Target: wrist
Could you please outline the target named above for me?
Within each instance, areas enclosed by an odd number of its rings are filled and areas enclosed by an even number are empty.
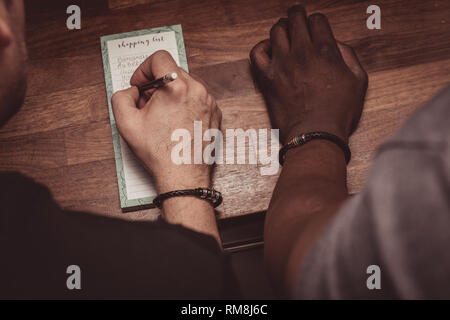
[[[329,133],[335,135],[341,139],[348,144],[349,139],[349,135],[344,128],[337,125],[330,125],[322,124],[318,125],[312,124],[303,124],[294,126],[288,130],[285,140],[282,144],[285,144],[292,140],[295,137],[306,133],[317,132],[324,132]]]
[[[312,162],[312,163],[319,162],[328,162],[336,164],[341,164],[342,163],[345,168],[346,164],[345,154],[341,148],[331,141],[318,139],[316,140],[312,140],[305,144],[291,149],[286,152],[285,157],[284,168],[289,162],[289,166],[303,166],[307,163]]]
[[[155,174],[155,183],[158,194],[160,194],[172,191],[189,189],[204,188],[209,188],[211,185],[211,177],[209,172],[189,173],[176,171],[172,171],[165,174]]]
[[[197,232],[203,233],[214,237],[219,244],[221,243],[217,227],[215,212],[212,204],[207,200],[195,196],[187,195],[168,198],[162,202],[162,216],[167,223],[179,225]],[[170,184],[170,188],[181,189],[193,189],[198,187],[189,186],[185,184]]]
[[[184,227],[195,231],[213,236],[220,245],[220,238],[218,233],[214,208],[207,200],[199,198],[195,196],[181,196],[165,199],[162,203],[162,215],[165,221],[171,224],[181,225]],[[158,195],[172,191],[201,188],[211,188],[211,172],[210,167],[195,167],[199,170],[192,170],[196,165],[182,166],[160,169],[157,173],[153,175]]]

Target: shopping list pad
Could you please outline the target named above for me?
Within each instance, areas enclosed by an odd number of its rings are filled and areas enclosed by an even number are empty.
[[[117,130],[111,104],[111,97],[117,91],[130,87],[130,79],[137,67],[149,56],[156,51],[165,50],[169,52],[179,66],[188,71],[187,62],[181,25],[164,27],[112,35],[101,37],[101,43],[109,112],[115,156],[119,193],[121,206],[124,211],[141,208],[151,204],[156,195],[155,187],[149,174],[135,157]]]

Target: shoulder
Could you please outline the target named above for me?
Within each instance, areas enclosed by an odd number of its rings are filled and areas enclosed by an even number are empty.
[[[32,211],[35,208],[47,208],[48,206],[57,207],[48,188],[43,185],[38,183],[32,179],[18,172],[0,172],[0,205],[4,213],[11,214],[18,212],[24,213]]]
[[[433,98],[423,106],[409,119],[405,123],[390,140],[383,144],[379,151],[382,152],[393,149],[426,150],[439,152],[448,148],[450,137],[450,127],[447,120],[450,119],[450,85],[442,90]]]
[[[43,185],[36,182],[32,179],[18,172],[0,172],[0,211],[2,219],[0,224],[0,228],[6,228],[11,229],[18,228],[22,228],[35,222],[42,218],[43,214],[60,210],[59,206],[53,199],[50,190]]]

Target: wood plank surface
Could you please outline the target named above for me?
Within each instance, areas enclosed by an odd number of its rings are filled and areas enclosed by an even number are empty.
[[[103,35],[182,23],[190,71],[204,79],[223,112],[223,128],[271,128],[264,101],[255,86],[249,70],[248,55],[254,44],[267,37],[272,24],[278,20],[295,1],[273,0],[166,0],[108,0],[80,1],[54,0],[34,1],[28,0],[27,5],[27,41],[29,50],[28,91],[23,108],[7,125],[0,129],[0,170],[17,170],[48,186],[62,207],[133,220],[154,220],[158,213],[155,209],[123,214],[120,210],[99,39]],[[322,12],[328,15],[336,37],[354,47],[369,75],[370,82],[361,124],[351,139],[353,157],[348,170],[349,191],[356,193],[363,187],[376,147],[394,133],[407,117],[450,81],[450,2],[446,0],[425,1],[421,0],[377,0],[382,12],[382,30],[368,30],[365,25],[367,7],[373,2],[353,0],[302,1],[309,12]],[[266,210],[277,176],[261,176],[257,165],[222,165],[215,169],[214,185],[224,193],[225,201],[219,210],[222,218]],[[80,5],[82,12],[82,30],[69,31],[66,27],[66,7],[71,4]]]

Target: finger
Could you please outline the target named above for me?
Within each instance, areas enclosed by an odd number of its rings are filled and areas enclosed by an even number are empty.
[[[208,105],[213,106],[217,103],[216,102],[214,98],[211,94],[207,94],[206,103]]]
[[[173,72],[177,72],[179,68],[170,53],[164,50],[160,50],[155,52],[142,63],[136,70],[131,78],[130,83],[133,86],[141,86],[152,80],[162,77],[167,74]]]
[[[308,20],[309,28],[313,44],[320,52],[329,56],[338,58],[340,57],[340,53],[337,47],[336,41],[334,37],[333,33],[327,18],[325,15],[317,13],[309,16]]]
[[[337,43],[343,59],[346,64],[350,69],[359,79],[364,80],[367,82],[367,74],[366,72],[360,63],[358,58],[353,48],[343,43],[338,41]]]
[[[272,26],[270,33],[270,40],[273,56],[277,56],[282,57],[288,53],[290,48],[289,38],[288,33],[288,20],[282,17],[277,23]]]
[[[222,116],[222,112],[220,108],[219,108],[216,103],[213,108],[213,110],[211,118],[211,128],[215,128],[220,129],[221,127]]]
[[[120,131],[129,128],[134,125],[139,116],[139,109],[137,108],[137,104],[139,101],[139,91],[135,86],[125,90],[119,91],[114,94],[111,99],[112,108],[114,115],[115,120],[118,127]]]
[[[151,97],[153,93],[154,92],[149,92],[147,91],[142,94],[141,95],[137,104],[137,107],[140,109],[144,108],[146,104],[147,104]]]
[[[301,5],[296,5],[288,8],[288,30],[290,38],[291,44],[291,48],[295,50],[303,50],[311,45],[311,40],[308,27],[305,9]]]
[[[253,68],[258,71],[261,72],[267,72],[270,66],[271,58],[270,59],[271,53],[271,44],[269,39],[267,39],[260,42],[254,46],[250,53],[250,60]]]

